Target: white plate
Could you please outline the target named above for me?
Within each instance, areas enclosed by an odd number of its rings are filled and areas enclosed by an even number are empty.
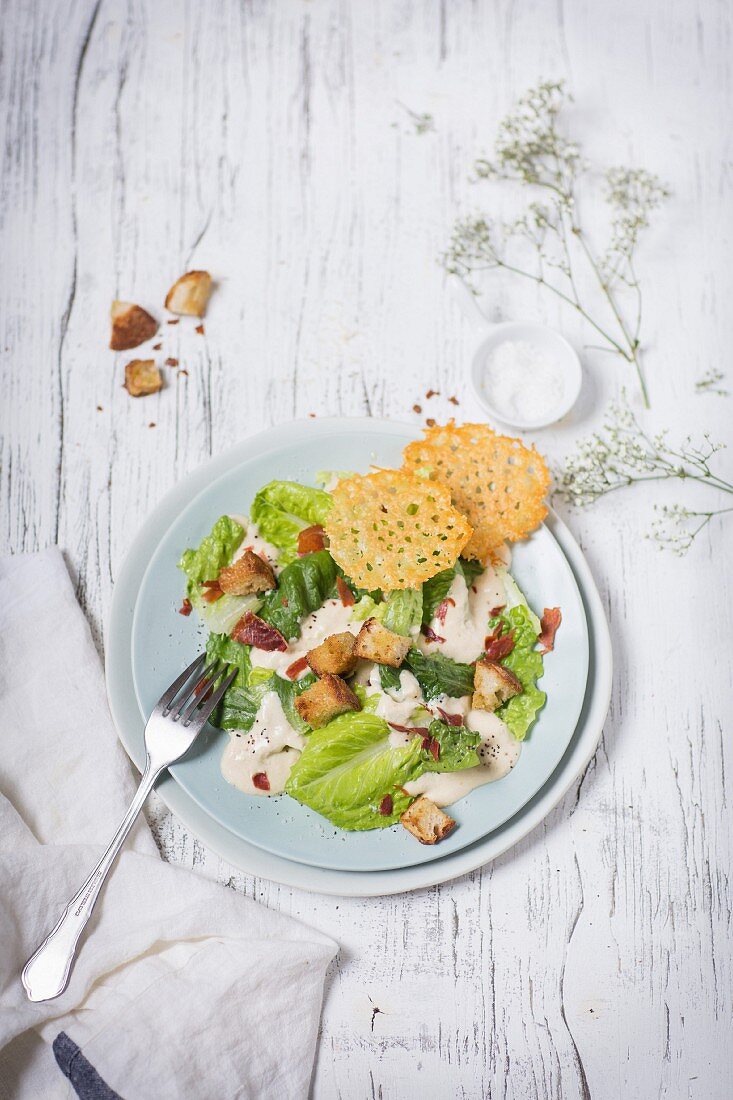
[[[611,659],[609,635],[599,598],[583,556],[564,525],[552,514],[547,524],[568,559],[581,593],[589,627],[590,663],[587,692],[580,719],[565,754],[547,783],[520,812],[491,834],[465,848],[430,863],[385,871],[343,871],[296,863],[253,846],[211,819],[170,777],[163,780],[157,789],[168,805],[198,837],[242,870],[290,885],[326,893],[361,896],[386,894],[419,888],[455,877],[490,860],[527,834],[560,799],[595,751],[610,697]],[[107,649],[107,678],[111,709],[122,741],[133,759],[139,758],[141,719],[132,681],[131,636],[135,601],[145,570],[163,535],[191,498],[227,470],[251,456],[302,440],[322,443],[329,433],[343,432],[345,426],[362,436],[374,435],[375,445],[385,434],[402,437],[415,434],[411,426],[365,419],[302,421],[278,427],[249,439],[223,455],[209,461],[169,492],[134,540],[117,582],[109,622]]]

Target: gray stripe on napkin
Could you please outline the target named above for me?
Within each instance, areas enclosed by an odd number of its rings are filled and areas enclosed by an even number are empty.
[[[80,1049],[65,1032],[61,1032],[53,1042],[52,1047],[57,1063],[81,1100],[123,1100],[120,1096],[106,1084],[89,1061],[85,1058]]]

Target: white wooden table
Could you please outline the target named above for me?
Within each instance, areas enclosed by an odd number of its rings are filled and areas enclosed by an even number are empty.
[[[652,426],[729,438],[733,398],[695,395],[694,382],[709,366],[731,369],[730,197],[731,7],[711,0],[534,3],[530,0],[201,2],[8,0],[0,27],[2,424],[1,529],[4,546],[23,551],[61,543],[100,647],[114,579],[135,529],[169,487],[204,459],[258,428],[311,414],[364,414],[414,420],[476,415],[466,370],[476,335],[451,296],[436,262],[456,213],[490,203],[491,192],[467,184],[472,158],[491,144],[496,121],[538,76],[565,76],[576,98],[574,121],[590,153],[610,163],[641,162],[670,180],[675,196],[643,246]],[[731,903],[731,529],[714,524],[685,560],[664,556],[643,539],[654,495],[638,488],[569,517],[602,590],[614,638],[616,669],[612,707],[597,758],[554,813],[525,842],[480,873],[415,895],[364,901],[312,896],[241,875],[209,852],[159,806],[152,820],[164,855],[333,935],[343,947],[328,982],[314,1087],[316,1097],[667,1097],[724,1098],[733,1091]],[[219,281],[201,337],[189,325],[163,326],[161,356],[178,358],[187,375],[170,368],[161,394],[133,401],[121,387],[125,359],[106,350],[110,299],[131,298],[159,314],[168,284],[188,267],[207,267]],[[568,423],[536,438],[555,461],[596,424],[607,399],[630,379],[612,357],[586,352],[587,382],[579,408]],[[535,318],[561,326],[580,349],[588,335],[552,304],[501,277],[487,283],[486,307],[492,319]],[[434,129],[419,134],[407,109],[434,115]]]

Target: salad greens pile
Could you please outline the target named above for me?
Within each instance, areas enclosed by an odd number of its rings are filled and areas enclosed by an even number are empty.
[[[307,737],[305,747],[291,770],[285,789],[288,794],[344,829],[361,830],[388,826],[396,822],[413,799],[403,787],[427,772],[453,772],[479,765],[480,734],[435,718],[425,707],[420,707],[420,729],[404,744],[391,744],[389,722],[373,713],[381,696],[377,690],[354,686],[363,708],[343,715],[312,731],[295,708],[296,697],[317,681],[310,671],[294,681],[252,664],[250,647],[233,640],[229,635],[245,611],[253,611],[290,641],[300,637],[302,622],[347,586],[354,596],[353,620],[375,617],[390,631],[412,639],[432,620],[458,574],[470,589],[483,569],[478,563],[461,559],[417,589],[365,592],[350,583],[326,549],[298,556],[298,537],[302,529],[325,522],[332,502],[329,492],[286,481],[272,481],[257,493],[249,515],[262,538],[278,549],[278,587],[264,595],[219,595],[212,602],[206,594],[222,569],[230,564],[245,535],[241,522],[223,515],[195,549],[185,550],[179,564],[187,579],[186,596],[210,631],[206,648],[208,660],[219,659],[238,668],[237,676],[211,719],[213,724],[227,731],[251,731],[266,693],[275,691],[292,728]],[[487,631],[513,632],[514,648],[501,662],[520,680],[524,691],[501,705],[496,711],[517,740],[523,740],[546,698],[535,682],[543,673],[542,657],[536,646],[541,624],[507,573],[508,606],[487,622]],[[426,654],[412,644],[402,666],[415,676],[427,705],[445,696],[462,697],[473,693],[474,667],[434,652]],[[400,669],[381,665],[378,670],[382,692],[400,689]]]

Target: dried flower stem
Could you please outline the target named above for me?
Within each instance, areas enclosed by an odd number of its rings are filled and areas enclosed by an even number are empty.
[[[651,437],[642,428],[623,395],[621,401],[610,407],[602,430],[579,444],[576,453],[567,459],[565,467],[557,479],[557,492],[571,504],[584,506],[611,492],[635,483],[672,480],[691,481],[717,490],[727,495],[733,495],[733,484],[711,469],[711,460],[725,445],[710,442],[709,436],[705,435],[701,444],[694,444],[689,437],[678,447],[670,446],[665,432]],[[703,511],[692,510],[679,504],[658,508],[660,518],[654,522],[650,537],[679,554],[686,553],[699,533],[716,517],[733,512],[733,506]],[[696,518],[702,521],[696,525],[692,524]]]
[[[611,209],[610,239],[602,252],[596,250],[579,217],[577,199],[578,182],[590,172],[577,143],[567,140],[557,129],[557,118],[568,97],[561,82],[544,82],[521,98],[516,109],[499,124],[494,160],[479,159],[474,167],[478,180],[503,180],[538,189],[548,201],[530,203],[524,215],[512,222],[494,221],[478,215],[457,221],[443,262],[447,272],[459,276],[474,293],[472,278],[476,272],[501,268],[546,288],[580,314],[605,342],[607,347],[634,366],[645,406],[650,406],[641,361],[642,293],[635,266],[635,251],[641,231],[649,225],[649,214],[670,194],[657,177],[641,169],[613,168],[605,172],[605,198]],[[591,271],[615,324],[611,326],[600,320],[580,288],[578,262],[582,260]],[[513,258],[511,244],[528,246],[534,260],[527,266]],[[633,293],[632,322],[627,319],[620,300],[624,289]]]

